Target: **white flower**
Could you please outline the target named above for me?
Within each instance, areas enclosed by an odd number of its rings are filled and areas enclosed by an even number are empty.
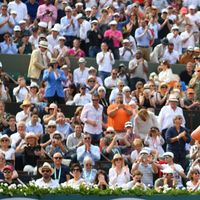
[[[0,193],[3,193],[3,189],[1,187],[0,189]]]
[[[6,183],[2,184],[6,187],[9,185]]]
[[[11,185],[7,187],[10,189],[16,189],[16,187],[17,189],[16,184],[11,184]]]

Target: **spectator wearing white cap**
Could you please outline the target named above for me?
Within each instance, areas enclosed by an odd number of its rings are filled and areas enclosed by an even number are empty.
[[[108,52],[108,44],[104,42],[101,45],[101,52],[97,53],[96,57],[96,61],[98,65],[98,68],[99,76],[102,80],[103,81],[109,76],[110,76],[112,70],[112,66],[115,62],[113,54],[110,49]]]
[[[14,22],[12,18],[10,18],[7,10],[8,7],[7,4],[1,4],[1,8],[0,23],[1,27],[0,25],[0,42],[4,41],[3,40],[3,37],[4,33],[8,32],[11,33],[13,32]]]
[[[16,20],[19,22],[21,20],[27,20],[28,18],[28,14],[26,5],[20,0],[15,0],[13,1],[8,3],[8,11],[11,12],[9,11],[13,10],[17,12]]]
[[[93,20],[91,23],[91,31],[90,29],[87,33],[87,36],[89,40],[89,56],[92,57],[96,57],[96,55],[99,51],[100,53],[100,48],[101,42],[103,38],[102,33],[98,26],[98,22],[97,20]]]
[[[65,10],[66,16],[62,17],[60,21],[61,27],[61,34],[66,37],[66,45],[70,47],[72,47],[73,40],[74,40],[77,35],[78,25],[77,19],[73,16],[72,15],[72,8],[70,6],[66,6],[68,7],[65,7]]]
[[[76,16],[77,22],[78,20],[79,27],[78,36],[80,37],[81,43],[81,48],[86,54],[87,57],[88,55],[88,50],[89,40],[87,34],[88,31],[91,30],[91,26],[90,21],[89,23],[86,19],[85,21],[85,18],[82,13],[80,13]]]
[[[179,55],[183,54],[182,53],[182,42],[181,38],[179,34],[179,27],[176,25],[174,25],[171,29],[171,34],[170,32],[167,36],[167,40],[168,38],[169,43],[173,43],[174,45],[174,50],[178,52]]]
[[[45,22],[48,23],[48,29],[51,29],[52,25],[54,25],[56,21],[57,17],[57,8],[52,4],[50,0],[45,0],[43,4],[38,7],[37,14],[37,18],[39,18],[41,22]]]
[[[47,37],[48,44],[51,46],[52,50],[53,50],[55,46],[59,44],[59,34],[60,30],[59,27],[58,27],[54,25],[54,26],[51,30],[51,35],[50,33]]]
[[[129,61],[133,59],[135,55],[135,51],[134,53],[130,45],[130,41],[127,39],[125,39],[122,41],[123,47],[120,47],[119,50],[120,60],[127,61]]]

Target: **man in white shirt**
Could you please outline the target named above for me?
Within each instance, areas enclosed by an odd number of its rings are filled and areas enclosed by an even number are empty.
[[[174,45],[174,50],[176,50],[179,54],[180,56],[182,53],[182,44],[181,37],[179,35],[179,27],[175,25],[174,25],[171,30],[173,31],[167,35],[167,39],[169,40],[169,43],[173,43]]]
[[[186,23],[185,27],[185,31],[180,34],[181,39],[182,43],[182,46],[183,50],[186,50],[189,46],[194,48],[195,46],[195,39],[194,34],[192,30],[192,24],[188,23]]]
[[[112,69],[111,76],[107,77],[104,81],[104,83],[105,87],[109,89],[113,89],[117,87],[117,83],[119,79],[117,77],[117,73],[118,75],[117,69]]]
[[[86,60],[83,58],[79,58],[78,63],[79,64],[79,68],[75,69],[73,73],[73,79],[76,86],[79,86],[81,84],[86,84],[86,81],[89,75],[88,71],[89,69],[85,67],[86,63]]]
[[[58,180],[53,180],[51,177],[51,176],[54,172],[54,171],[50,164],[46,162],[39,168],[39,172],[42,176],[42,178],[36,180],[35,185],[41,188],[53,188],[51,189],[59,187],[59,185]]]
[[[164,52],[163,56],[161,60],[164,60],[169,62],[169,64],[176,64],[178,62],[179,58],[179,54],[178,52],[174,50],[174,45],[173,43],[169,43],[169,44],[165,51]]]
[[[27,5],[22,2],[20,1],[22,0],[15,0],[10,2],[9,1],[8,7],[9,13],[12,9],[12,11],[16,11],[17,13],[16,19],[19,23],[20,20],[27,20],[28,18]]]
[[[98,53],[96,57],[96,61],[98,65],[98,68],[99,76],[102,80],[102,81],[109,76],[110,76],[112,70],[112,66],[115,62],[113,54],[111,51],[108,51],[108,46],[104,41],[101,45],[101,49],[102,51]]]
[[[26,87],[26,82],[24,78],[24,76],[18,76],[17,83],[18,81],[18,86],[13,89],[13,94],[15,97],[17,102],[23,102],[23,101],[29,92],[29,90],[27,86]]]
[[[58,40],[59,41],[58,37],[59,39],[59,31],[60,31],[57,26],[53,25],[55,26],[51,29],[51,34],[50,34],[46,37],[49,45],[50,45],[52,50],[55,49],[53,48],[59,44]]]
[[[102,133],[102,124],[103,106],[99,104],[99,95],[97,94],[93,94],[92,97],[92,103],[87,103],[89,104],[84,105],[83,109],[81,113],[81,117],[80,118],[81,120],[84,124],[84,132],[90,133],[94,141],[99,141],[101,137]]]
[[[86,93],[86,85],[84,84],[80,84],[80,93],[77,93],[74,97],[73,102],[74,100],[75,105],[81,106],[85,106],[84,105],[91,102],[91,95],[88,93]]]
[[[127,61],[129,61],[133,59],[135,55],[135,54],[130,46],[130,41],[128,39],[124,39],[122,43],[123,45],[124,46],[119,48],[120,60]]]

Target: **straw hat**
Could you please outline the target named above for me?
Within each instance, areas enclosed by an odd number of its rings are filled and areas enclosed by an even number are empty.
[[[26,134],[25,139],[27,143],[27,139],[30,138],[34,138],[37,142],[38,140],[39,139],[35,133],[31,132],[30,132]]]
[[[11,140],[9,136],[7,134],[3,134],[0,138],[0,142],[2,139],[8,139],[9,140],[9,144],[11,144]]]
[[[44,163],[41,167],[40,167],[38,171],[39,171],[40,174],[42,174],[42,170],[45,169],[49,169],[51,172],[51,176],[54,172],[54,170],[49,163],[45,162]]]
[[[27,99],[26,98],[20,106],[20,108],[24,109],[23,108],[24,106],[29,105],[31,106],[31,102]]]
[[[64,136],[61,132],[57,131],[55,131],[52,136],[53,139],[55,135],[59,135],[60,136],[62,141],[64,140]]]
[[[47,50],[48,46],[48,42],[43,40],[39,42],[39,47],[46,48]]]

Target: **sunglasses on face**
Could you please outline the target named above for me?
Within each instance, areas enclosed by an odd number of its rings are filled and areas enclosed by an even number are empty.
[[[92,166],[92,164],[90,163],[86,163],[86,166]]]
[[[63,159],[61,158],[63,157],[54,157],[54,159],[59,160]]]
[[[56,128],[56,126],[48,126],[48,128]]]
[[[5,139],[0,140],[3,142],[8,142],[10,140]]]
[[[75,169],[72,170],[74,171],[80,171],[80,169],[79,168],[75,168]]]
[[[12,172],[7,170],[5,171],[3,171],[3,173],[10,174]]]
[[[114,134],[114,132],[110,131],[105,132],[108,134]]]
[[[122,159],[123,158],[119,158],[115,159],[115,161],[121,161]]]
[[[92,99],[92,101],[99,101],[99,99]]]
[[[95,80],[90,80],[87,82],[95,82]]]
[[[42,170],[42,173],[46,173],[44,172],[48,173],[51,171],[49,170]]]
[[[90,137],[85,137],[84,140],[90,140]]]

